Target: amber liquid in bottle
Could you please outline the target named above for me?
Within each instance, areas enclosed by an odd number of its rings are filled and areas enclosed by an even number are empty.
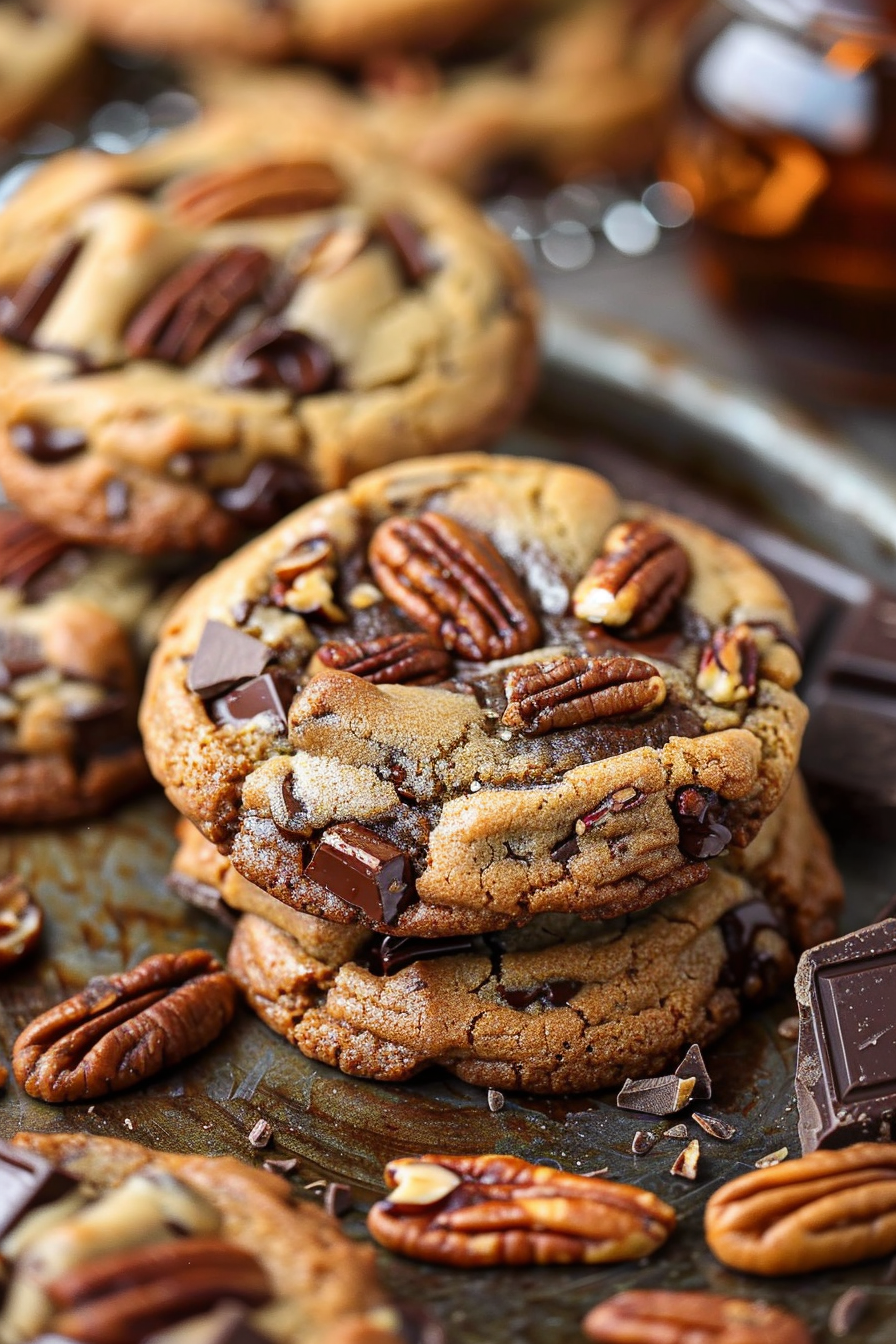
[[[896,402],[896,6],[860,0],[834,5],[821,0],[732,0],[703,36],[690,62],[681,117],[670,138],[665,171],[691,191],[697,207],[696,249],[701,274],[713,295],[748,324],[775,368],[818,397]]]

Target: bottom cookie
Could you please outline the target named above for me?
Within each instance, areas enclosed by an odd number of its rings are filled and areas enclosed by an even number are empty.
[[[843,893],[827,842],[797,780],[778,812],[734,868],[729,860],[717,860],[709,880],[638,915],[601,923],[554,915],[535,920],[522,929],[465,939],[415,940],[376,936],[297,913],[248,884],[186,823],[173,876],[174,888],[208,906],[213,899],[242,911],[227,962],[254,1012],[304,1053],[351,1074],[386,1081],[403,1081],[436,1063],[475,1085],[548,1094],[597,1090],[661,1071],[691,1043],[709,1044],[740,1018],[743,1007],[773,995],[794,974],[793,948],[829,935]]]

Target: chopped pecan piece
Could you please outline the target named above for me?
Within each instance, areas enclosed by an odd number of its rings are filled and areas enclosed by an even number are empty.
[[[444,680],[450,675],[451,661],[444,649],[427,634],[400,633],[364,640],[326,643],[317,650],[316,658],[326,667],[349,672],[376,684],[432,685]]]
[[[805,1325],[790,1313],[764,1303],[701,1292],[679,1292],[664,1290],[635,1290],[618,1294],[592,1309],[582,1323],[583,1333],[597,1344],[663,1344],[811,1344],[811,1337]]]
[[[154,955],[127,972],[108,978],[98,977],[90,981],[82,992],[48,1010],[26,1027],[14,1044],[12,1064],[16,1079],[29,1095],[52,1103],[100,1097],[127,1088],[177,1064],[215,1039],[234,1015],[236,986],[214,957],[201,949],[182,953]]]
[[[506,725],[532,735],[590,723],[602,718],[648,711],[659,707],[666,698],[665,682],[653,666],[640,660],[622,657],[606,658],[564,657],[545,663],[534,663],[511,669],[504,682],[508,704],[501,721]]]
[[[40,938],[43,924],[43,916],[40,907],[36,904],[22,881],[16,875],[10,875],[0,880],[0,969],[11,966],[23,958],[35,948]]]
[[[273,572],[277,580],[286,583],[291,583],[302,574],[332,561],[334,553],[332,544],[328,537],[322,535],[310,537],[298,543],[290,553],[274,564]]]
[[[383,592],[416,623],[464,659],[485,661],[520,655],[537,646],[540,636],[539,626],[515,574],[487,537],[444,515],[429,511],[417,518],[392,518],[378,527],[370,543],[369,559],[376,581]]]
[[[49,257],[36,265],[13,294],[0,298],[0,332],[11,340],[24,344],[28,343],[65,282],[79,255],[83,245],[79,239],[65,243]]]
[[[818,1150],[809,1156],[751,1172],[726,1184],[711,1196],[705,1212],[705,1232],[710,1249],[724,1265],[744,1272],[772,1276],[787,1275],[840,1266],[893,1253],[896,1248],[896,1144],[867,1142],[836,1150]]]
[[[395,1205],[389,1196],[372,1207],[367,1224],[373,1237],[387,1248],[417,1259],[460,1267],[561,1263],[610,1263],[647,1256],[664,1243],[675,1223],[675,1212],[651,1193],[628,1185],[570,1174],[507,1156],[428,1156],[395,1160],[387,1165],[384,1178],[391,1191],[402,1191],[404,1170],[432,1166],[446,1171],[442,1197]],[[433,1181],[429,1192],[435,1194],[438,1188]]]
[[[647,520],[632,520],[616,525],[606,537],[603,553],[593,564],[574,592],[573,605],[576,616],[593,623],[619,628],[620,636],[627,638],[641,638],[658,629],[684,591],[690,576],[689,560],[680,543]]]
[[[175,182],[166,194],[166,203],[180,221],[193,228],[201,229],[225,220],[257,218],[294,214],[335,205],[344,195],[344,184],[328,162],[305,160],[301,161],[258,162],[195,175]]]
[[[189,260],[169,277],[133,317],[125,333],[124,342],[129,354],[135,358],[157,359],[184,366],[194,360],[240,308],[260,294],[270,273],[270,258],[257,247],[236,246],[221,252],[200,255]]]
[[[740,624],[734,627],[717,630],[703,652],[696,680],[697,687],[714,703],[728,705],[751,699],[756,692],[759,662],[759,652],[755,638],[749,626]]]
[[[89,1344],[127,1344],[194,1316],[227,1299],[258,1307],[271,1298],[271,1292],[265,1273],[253,1256],[235,1245],[217,1238],[181,1237],[173,1241],[137,1247],[71,1268],[49,1283],[46,1291],[57,1312],[53,1323],[56,1334]]]

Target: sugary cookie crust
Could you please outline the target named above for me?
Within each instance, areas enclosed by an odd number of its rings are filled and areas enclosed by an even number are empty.
[[[248,511],[239,491],[273,463],[285,480],[264,521],[269,522],[315,491],[341,486],[357,473],[400,457],[476,447],[490,441],[518,416],[531,390],[535,371],[534,292],[516,249],[452,192],[317,119],[219,112],[125,157],[76,152],[55,158],[25,183],[0,217],[0,290],[13,295],[38,266],[62,266],[63,248],[80,246],[32,333],[22,338],[14,298],[0,306],[10,334],[0,345],[0,477],[10,497],[33,516],[74,538],[144,552],[228,548],[263,518]],[[134,337],[134,322],[189,263],[232,254],[244,294],[224,325],[190,356],[197,318],[191,317],[181,355],[160,357],[159,337]],[[246,342],[275,322],[305,361],[289,385],[246,351]],[[402,253],[381,221],[397,219],[411,253]],[[188,287],[168,325],[183,321],[197,282]],[[74,450],[57,452],[60,435]]]
[[[82,1134],[53,1135],[20,1132],[12,1142],[35,1153],[102,1191],[112,1190],[137,1172],[165,1171],[200,1194],[222,1217],[222,1236],[260,1260],[278,1300],[288,1307],[272,1328],[272,1337],[283,1344],[398,1344],[397,1320],[376,1280],[373,1250],[349,1241],[332,1218],[308,1203],[292,1203],[288,1182],[281,1177],[249,1167],[235,1159],[180,1155],[151,1150],[134,1143]]]
[[[187,684],[188,667],[208,619],[231,625],[248,609],[242,629],[279,648],[287,666],[303,667],[317,644],[303,618],[256,604],[269,589],[272,567],[303,539],[326,534],[343,560],[374,525],[397,513],[416,514],[425,506],[484,532],[527,580],[543,618],[566,609],[571,589],[600,550],[607,531],[625,509],[606,482],[585,470],[537,462],[469,456],[372,472],[347,490],[310,505],[228,561],[198,585],[173,616],[153,662],[141,720],[151,766],[176,806],[231,858],[236,870],[285,904],[323,918],[423,936],[502,928],[551,910],[607,918],[635,910],[706,878],[708,867],[683,853],[672,804],[679,790],[693,784],[722,796],[734,844],[745,845],[780,802],[795,767],[806,710],[791,691],[799,664],[785,643],[775,642],[764,652],[754,702],[733,709],[714,705],[694,690],[690,673],[649,653],[677,697],[687,695],[703,720],[703,736],[676,736],[577,764],[570,737],[501,737],[475,697],[436,687],[372,684],[346,672],[323,670],[291,702],[289,743],[260,717],[239,728],[217,728]],[[284,812],[284,781],[312,817],[315,833],[347,820],[418,843],[415,899],[389,923],[371,916],[302,875],[304,844]],[[649,512],[687,551],[693,574],[684,598],[710,627],[740,621],[765,622],[786,633],[793,626],[788,604],[773,580],[739,548],[680,518]],[[637,803],[577,837],[577,852],[564,858],[554,852],[576,834],[576,823],[622,790],[635,790]],[[399,798],[388,771],[399,763],[409,794]]]

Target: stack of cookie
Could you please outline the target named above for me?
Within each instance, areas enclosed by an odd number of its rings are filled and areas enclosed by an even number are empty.
[[[601,477],[574,467],[470,455],[385,467],[303,508],[201,580],[173,614],[154,658],[141,718],[150,764],[185,819],[174,882],[191,899],[240,911],[229,967],[259,1015],[308,1055],[362,1076],[399,1081],[436,1062],[477,1084],[547,1093],[589,1090],[661,1070],[691,1042],[707,1043],[792,976],[795,950],[829,936],[841,894],[828,849],[795,775],[805,710],[792,689],[800,674],[789,606],[774,580],[738,547],[683,519],[622,501]]]

